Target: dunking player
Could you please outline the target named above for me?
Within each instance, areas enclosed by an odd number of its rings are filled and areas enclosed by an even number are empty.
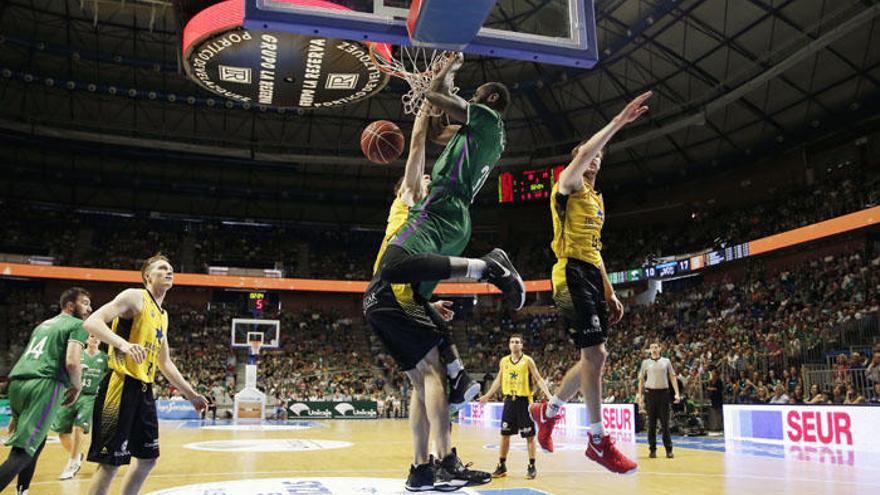
[[[538,427],[538,441],[545,450],[553,452],[552,433],[560,407],[574,396],[580,387],[591,423],[586,456],[613,472],[625,474],[635,472],[638,465],[622,454],[604,431],[601,419],[602,373],[607,355],[605,346],[609,323],[614,324],[622,318],[623,306],[615,294],[602,261],[600,236],[605,216],[603,197],[595,190],[596,178],[600,169],[603,148],[623,126],[634,121],[649,109],[642,104],[653,94],[648,91],[633,100],[600,131],[573,149],[571,162],[561,174],[551,193],[551,211],[554,233],[552,248],[558,259],[552,270],[553,299],[567,321],[572,339],[580,350],[580,359],[566,374],[557,394],[547,402],[530,405],[530,412]]]
[[[10,435],[6,442],[12,448],[7,459],[0,467],[0,492],[18,475],[17,494],[26,493],[50,427],[62,403],[59,399],[63,396],[63,405],[69,405],[75,402],[82,388],[80,362],[82,351],[88,336],[83,327],[83,321],[91,312],[90,294],[84,289],[76,287],[64,291],[60,299],[61,313],[43,322],[33,330],[26,349],[10,373],[9,397],[12,414],[12,420],[8,428]]]
[[[134,456],[135,462],[128,470],[123,481],[121,493],[125,495],[137,494],[159,457],[158,424],[157,413],[152,391],[156,369],[192,403],[199,413],[207,407],[207,399],[194,391],[171,360],[168,342],[168,315],[161,305],[173,282],[173,269],[167,258],[159,254],[146,260],[141,269],[145,289],[125,289],[109,303],[103,306],[86,320],[84,328],[109,345],[109,366],[111,370],[100,386],[94,409],[94,432],[88,455],[88,461],[100,463],[89,488],[89,495],[103,495],[107,493],[119,466],[129,464]],[[106,323],[113,321],[112,331]]]
[[[427,99],[449,117],[465,124],[449,128],[454,131],[433,168],[431,181],[426,197],[411,207],[406,223],[391,241],[379,265],[379,275],[384,282],[418,284],[418,293],[428,300],[438,280],[463,277],[484,280],[501,288],[508,304],[518,311],[525,302],[525,290],[522,280],[503,250],[495,249],[479,260],[459,257],[471,236],[470,205],[496,164],[504,147],[505,135],[501,116],[510,101],[509,91],[502,83],[492,82],[481,85],[469,102],[451,92],[455,72],[461,67],[463,58],[458,54],[449,60],[434,78]]]
[[[534,439],[535,433],[534,425],[529,415],[529,406],[532,402],[531,380],[533,378],[546,397],[551,397],[550,392],[533,359],[523,353],[523,339],[521,334],[512,334],[509,339],[510,354],[500,360],[498,373],[488,392],[478,399],[482,403],[486,403],[497,391],[500,385],[504,398],[504,404],[502,414],[501,442],[498,466],[492,474],[493,478],[503,477],[507,475],[506,460],[510,445],[510,437],[518,433],[527,440],[529,460],[526,475],[527,479],[534,479],[537,474],[535,463],[536,459],[536,451]]]
[[[437,301],[426,306],[410,284],[393,284],[386,288],[404,311],[409,310],[415,319],[430,318],[443,337],[438,345],[441,361],[445,364],[449,383],[449,411],[451,416],[461,409],[479,393],[480,385],[469,377],[461,361],[457,350],[446,327],[446,320],[453,316],[449,307],[451,303],[447,301]],[[410,208],[426,196],[427,188],[430,183],[430,176],[424,174],[425,154],[429,105],[415,119],[411,143],[404,174],[395,188],[395,198],[389,210],[385,235],[381,244],[373,269],[374,275],[378,270],[379,264],[389,242],[406,222]]]
[[[74,405],[62,407],[51,429],[59,433],[60,440],[65,449],[70,454],[68,462],[59,477],[60,481],[73,478],[80,471],[82,460],[82,447],[84,434],[88,434],[91,426],[96,395],[100,384],[107,370],[108,362],[108,355],[99,349],[100,340],[89,334],[86,351],[82,353],[81,363],[82,371],[82,392]]]
[[[454,448],[451,448],[449,419],[443,381],[446,374],[460,378],[459,385],[471,382],[459,364],[457,374],[453,375],[450,364],[457,362],[457,354],[451,360],[447,359],[447,372],[442,371],[441,355],[455,352],[441,329],[452,316],[452,312],[443,301],[430,305],[408,284],[390,284],[375,275],[364,297],[365,313],[372,329],[412,383],[409,420],[414,442],[414,459],[405,486],[408,491],[451,490],[467,485],[483,484],[491,480],[488,473],[468,470],[461,463]],[[428,112],[424,108],[415,121],[405,172],[389,214],[387,230],[374,267],[377,272],[389,241],[406,221],[408,209],[415,202],[423,198],[427,181],[423,177]],[[467,391],[470,397],[463,396],[465,390],[452,384],[450,393],[457,396],[462,404],[476,395],[479,386]],[[440,466],[435,466],[429,455],[429,442],[432,432],[436,450],[442,459]]]

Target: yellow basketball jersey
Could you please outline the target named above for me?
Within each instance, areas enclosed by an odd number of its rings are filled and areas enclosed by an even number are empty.
[[[390,240],[406,222],[409,212],[409,206],[397,195],[391,206],[388,214],[386,231],[373,267],[373,273],[377,272],[379,262],[385,251]]]
[[[509,355],[501,359],[500,365],[502,376],[502,393],[506,396],[518,396],[529,397],[531,403],[532,393],[530,387],[530,376],[527,355],[523,354],[517,362],[513,362],[512,357]]]
[[[601,194],[596,191],[586,182],[583,189],[568,195],[563,195],[558,192],[558,183],[552,187],[551,200],[551,211],[553,223],[554,236],[551,246],[553,251],[558,259],[569,258],[575,258],[592,264],[598,268],[602,264],[601,251],[601,231],[605,219],[604,202]]]
[[[166,312],[158,305],[149,290],[143,289],[143,306],[141,312],[132,319],[117,318],[113,321],[112,331],[129,342],[143,346],[146,351],[146,359],[139,365],[130,358],[110,345],[109,350],[109,367],[116,372],[125,374],[145,383],[153,383],[155,375],[157,359],[162,341],[166,336],[168,325],[168,317]]]

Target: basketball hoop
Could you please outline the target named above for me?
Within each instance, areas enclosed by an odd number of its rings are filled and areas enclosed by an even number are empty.
[[[439,72],[444,62],[452,52],[412,46],[398,46],[396,56],[388,44],[369,43],[370,58],[372,62],[381,72],[406,81],[411,88],[401,98],[403,105],[404,112],[413,115],[419,115],[435,74]],[[442,112],[434,108],[428,115],[433,116],[440,116]],[[459,88],[454,88],[454,93]]]

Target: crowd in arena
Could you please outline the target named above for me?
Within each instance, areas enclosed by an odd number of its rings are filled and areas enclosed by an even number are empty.
[[[316,226],[287,224],[282,222],[243,222],[99,214],[94,211],[74,211],[41,205],[0,202],[0,224],[6,234],[0,244],[0,252],[52,256],[55,264],[93,267],[135,269],[141,260],[160,250],[174,260],[178,271],[205,273],[208,266],[227,266],[270,269],[280,267],[285,276],[366,280],[370,278],[372,263],[384,232],[384,225],[368,230],[339,226]],[[880,176],[853,170],[802,190],[776,195],[773,200],[745,208],[696,210],[691,220],[672,225],[638,226],[614,225],[615,207],[609,206],[609,227],[603,233],[605,261],[610,270],[621,270],[640,266],[646,258],[673,255],[725,244],[738,243],[834,217],[880,203]],[[549,247],[551,232],[548,218],[547,228],[505,245],[525,278],[547,278],[554,260]],[[494,237],[477,231],[467,252],[479,256],[492,248],[488,240]],[[145,232],[142,236],[131,236],[130,232]]]

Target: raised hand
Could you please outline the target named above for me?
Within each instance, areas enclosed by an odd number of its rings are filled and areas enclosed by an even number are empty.
[[[628,124],[638,119],[642,115],[648,111],[649,107],[643,104],[653,95],[653,91],[648,91],[635,98],[626,105],[616,117],[619,123],[623,125]]]

